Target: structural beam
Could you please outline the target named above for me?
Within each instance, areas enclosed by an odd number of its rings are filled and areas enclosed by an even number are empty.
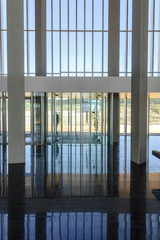
[[[8,35],[7,39],[8,59],[8,143],[9,145],[8,150],[8,154],[9,164],[21,163],[25,163],[25,103],[24,101],[25,97],[24,90],[24,36],[23,13],[23,0],[13,0],[11,1],[7,1],[7,13]]]
[[[109,46],[108,51],[108,75],[111,76],[119,76],[119,36],[120,16],[120,0],[110,0],[109,3],[109,37],[108,42]],[[110,121],[108,121],[108,142],[111,144],[120,142],[119,141],[119,118],[120,120],[119,111],[119,94],[117,93],[109,93],[108,96],[109,101],[108,108],[108,115],[110,115]]]
[[[123,93],[127,93],[131,92],[131,77],[77,77],[75,82],[75,77],[52,77],[44,76],[40,77],[40,76],[35,77],[31,76],[26,76],[25,79],[25,91],[28,92],[79,92],[83,93],[94,92],[105,92],[103,93],[111,92],[118,93],[122,92]],[[148,92],[153,93],[155,93],[160,92],[160,77],[148,77]],[[0,88],[2,92],[6,92],[8,91],[7,82],[7,77],[1,76],[0,77]]]
[[[132,49],[132,73],[131,88],[132,98],[131,113],[132,111],[131,118],[131,161],[136,162],[134,163],[140,164],[146,162],[147,130],[147,60],[148,38],[148,1],[144,0],[133,0],[133,18]]]

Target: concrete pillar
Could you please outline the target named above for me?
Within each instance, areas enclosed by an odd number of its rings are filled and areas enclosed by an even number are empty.
[[[119,36],[120,16],[120,0],[110,0],[109,3],[109,37],[108,42],[109,46],[108,51],[108,75],[111,76],[119,76]],[[108,123],[108,130],[109,134],[108,141],[111,144],[120,142],[119,141],[119,123],[120,119],[119,112],[119,94],[117,93],[109,93],[108,96],[109,101],[108,108],[108,114],[110,118],[109,122]]]
[[[134,163],[140,164],[146,162],[146,156],[147,124],[147,60],[148,38],[148,1],[144,0],[133,0],[133,22],[132,45],[132,81],[131,86],[132,98],[131,113],[132,111],[131,118],[131,161],[136,162]]]
[[[36,76],[45,76],[46,74],[46,0],[35,0],[35,11],[36,31]],[[47,108],[46,94],[46,92],[41,98],[41,142],[39,142],[43,145],[45,143],[46,139],[47,122],[46,120],[47,114],[46,116],[47,111],[46,106]]]
[[[24,35],[23,12],[23,0],[13,0],[11,1],[7,1],[7,19],[8,29],[7,34],[8,34],[7,38],[8,56],[8,146],[9,144],[8,150],[8,154],[9,164],[21,163],[25,163],[25,105],[24,98],[25,100],[24,87]]]
[[[7,22],[8,26],[7,35],[8,68],[8,160],[9,164],[8,171],[8,239],[17,239],[17,235],[19,239],[23,239],[24,235],[24,221],[25,205],[24,201],[25,195],[25,141],[25,103],[24,80],[24,35],[23,12],[23,0],[11,0],[7,2]]]
[[[39,76],[45,76],[46,74],[46,0],[35,0],[35,15],[36,33],[36,75]]]

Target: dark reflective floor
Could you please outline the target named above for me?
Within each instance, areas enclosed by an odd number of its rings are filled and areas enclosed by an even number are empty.
[[[131,235],[131,214],[111,214],[95,212],[58,212],[54,213],[48,212],[45,214],[40,213],[36,214],[24,214],[23,223],[24,223],[23,232],[21,233],[22,239],[57,239],[55,240],[64,239],[85,239],[89,240],[93,239],[97,240],[98,239],[148,239],[146,240],[155,239],[159,240],[159,226],[160,222],[159,218],[159,214],[146,214],[144,217],[146,222],[143,227],[145,232],[145,238],[142,232],[141,232],[136,236]],[[1,236],[4,237],[0,239],[8,239],[8,225],[11,223],[8,223],[9,218],[8,214],[0,214],[0,223],[3,228],[1,228]],[[15,227],[15,231],[17,230],[17,234],[14,235],[15,239],[20,239],[18,234],[19,230],[17,225],[17,229]],[[15,219],[15,226],[19,221]],[[14,232],[11,233],[14,234]]]
[[[150,136],[147,164],[143,164],[139,166],[130,162],[130,137],[121,137],[119,146],[110,147],[100,144],[84,145],[74,144],[63,144],[57,143],[52,146],[26,146],[26,165],[22,164],[12,165],[7,166],[7,146],[0,146],[0,153],[1,160],[0,169],[0,192],[1,196],[0,203],[0,239],[96,239],[148,239],[160,239],[160,202],[156,194],[160,189],[160,160],[151,155],[151,150],[159,150],[159,136]]]

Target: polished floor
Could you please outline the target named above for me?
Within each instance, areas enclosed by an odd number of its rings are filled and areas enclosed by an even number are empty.
[[[153,239],[160,240],[160,160],[152,155],[152,150],[159,150],[160,136],[149,136],[149,146],[147,163],[140,166],[130,162],[130,136],[127,137],[121,136],[119,146],[109,147],[107,145],[99,143],[95,144],[63,144],[59,141],[52,145],[42,146],[36,146],[26,145],[26,165],[22,164],[8,166],[7,161],[7,146],[0,146],[0,154],[1,158],[0,171],[0,192],[1,196],[0,203],[0,239],[88,239],[125,239],[144,239],[148,240]]]

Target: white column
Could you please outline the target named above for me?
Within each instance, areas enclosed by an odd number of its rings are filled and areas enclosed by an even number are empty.
[[[148,39],[148,35],[147,31],[148,27],[148,1],[144,0],[133,0],[133,18],[132,53],[132,81],[131,86],[132,98],[131,113],[132,111],[131,118],[131,161],[136,162],[134,163],[140,164],[146,162],[146,151],[147,129],[147,61]]]
[[[7,12],[8,34],[7,38],[8,40],[7,44],[8,50],[8,150],[9,148],[8,154],[9,164],[21,163],[25,163],[25,105],[24,98],[25,100],[24,85],[24,35],[23,12],[23,0],[7,0]]]
[[[109,34],[108,45],[109,43],[108,50],[108,75],[111,76],[119,76],[119,38],[120,18],[120,0],[110,0],[109,3]],[[108,127],[109,135],[108,142],[111,144],[120,142],[119,141],[119,126],[120,122],[119,109],[119,94],[117,93],[110,93],[109,95],[108,93],[108,98],[111,98],[109,102],[112,103],[108,105],[109,111],[108,113],[113,117],[110,117],[109,125]]]
[[[46,0],[35,0],[35,12],[36,30],[36,76],[46,76]]]
[[[35,9],[36,29],[36,76],[46,76],[46,0],[35,0]],[[46,101],[46,95],[44,92],[44,96],[41,97],[41,114],[40,118],[41,124],[41,144],[43,145],[45,141],[46,137],[46,123],[47,123],[46,119],[47,115],[46,117],[47,112],[46,107],[47,102]]]

